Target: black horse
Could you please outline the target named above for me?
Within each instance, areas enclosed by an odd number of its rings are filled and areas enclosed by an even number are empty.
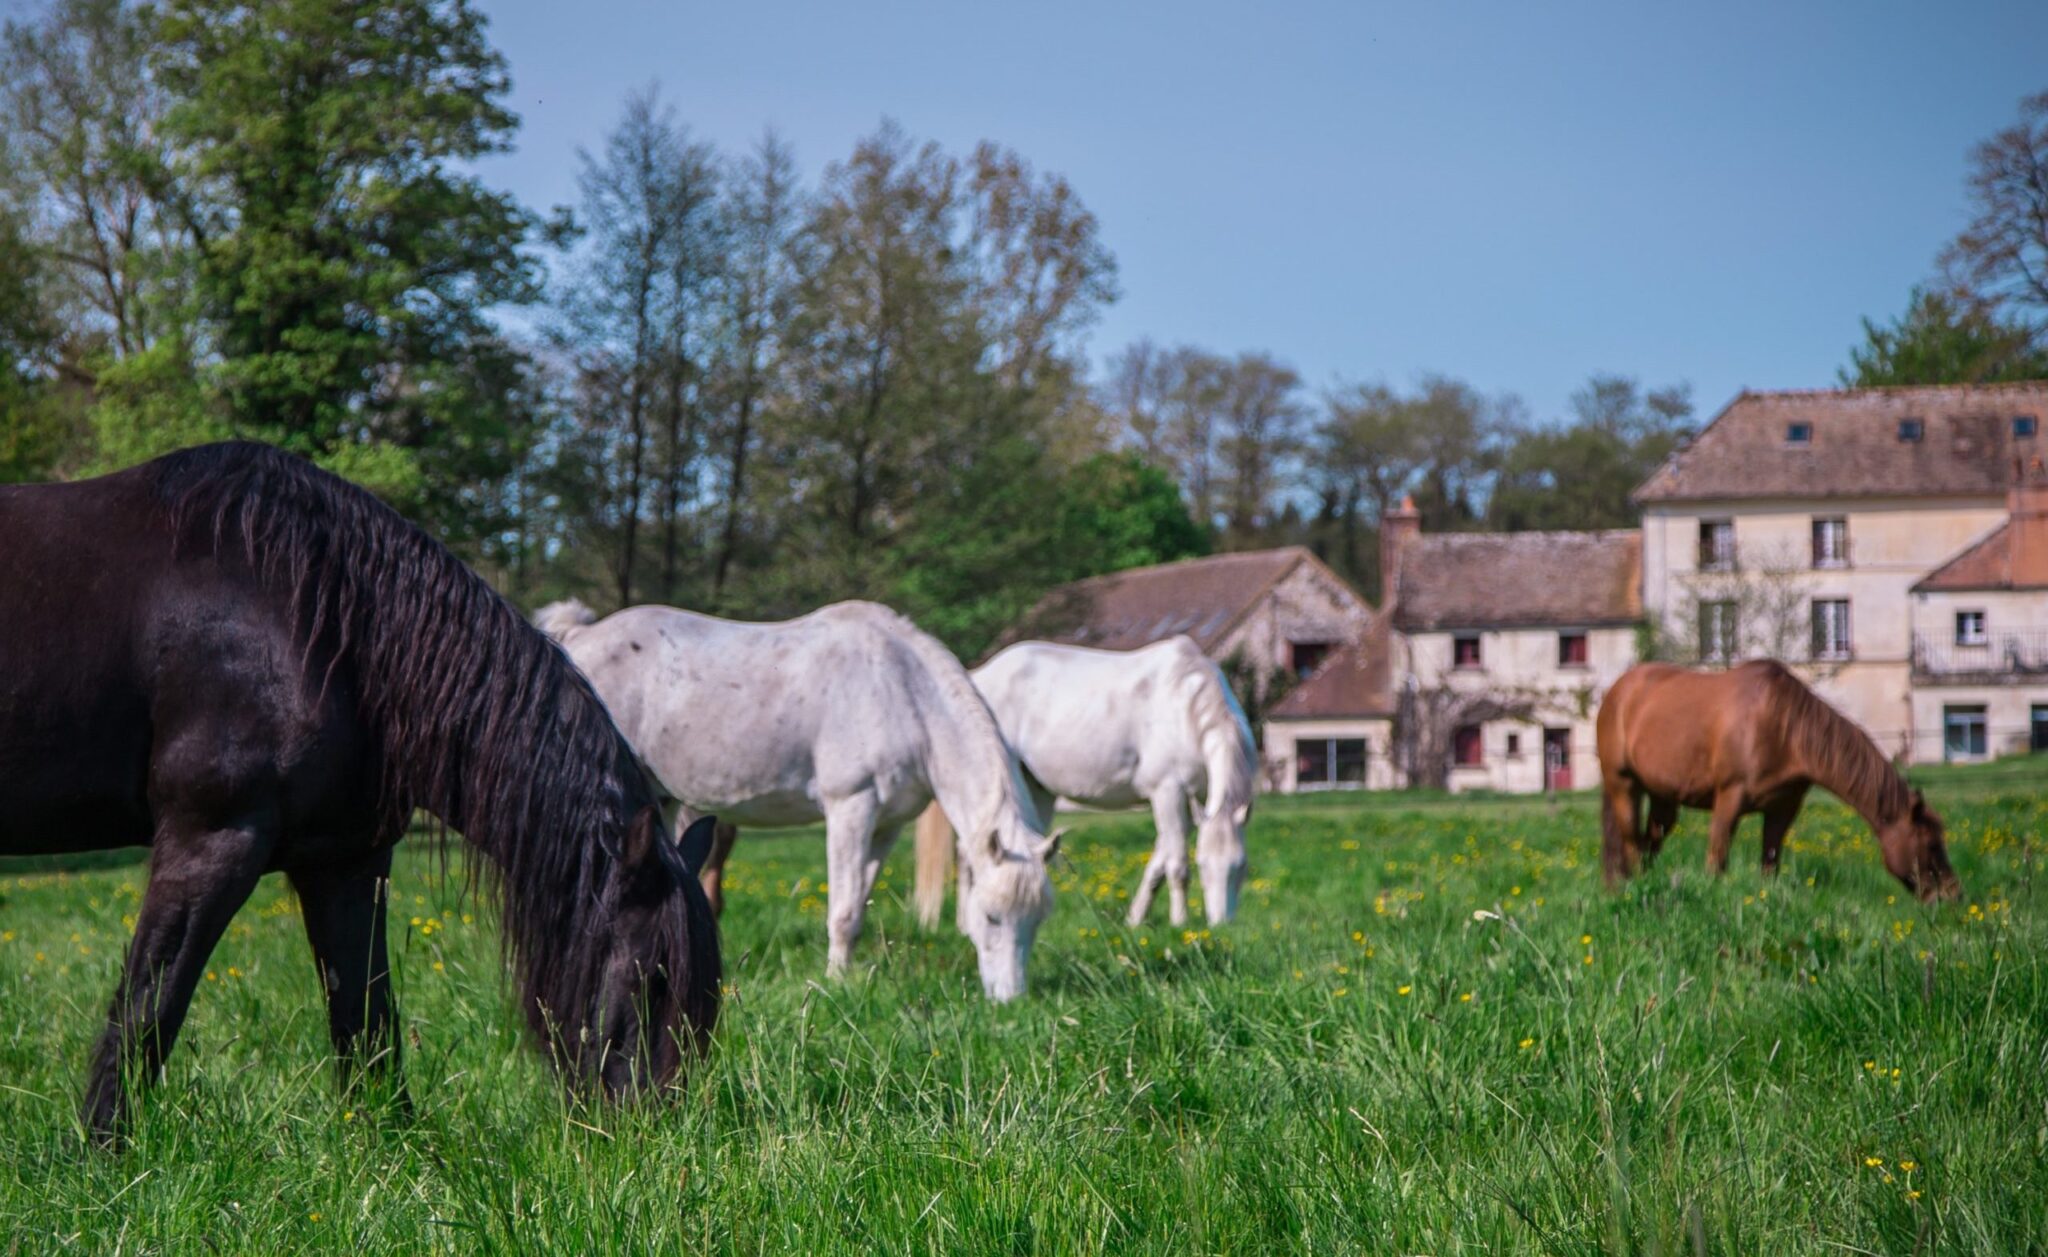
[[[352,1060],[390,1069],[398,1058],[385,945],[384,895],[394,846],[416,808],[428,811],[488,857],[485,880],[500,892],[507,949],[531,1029],[571,1081],[613,1095],[669,1081],[709,1036],[718,1008],[720,965],[714,920],[695,874],[711,832],[703,821],[677,846],[666,841],[648,778],[591,689],[554,646],[443,547],[362,490],[266,445],[235,443],[189,449],[104,478],[65,485],[0,487],[0,854],[62,853],[140,845],[152,847],[149,879],[120,984],[93,1058],[82,1118],[99,1139],[116,1138],[125,1114],[127,1070],[153,1077],[175,1039],[211,949],[263,873],[283,870],[297,890],[345,1076]]]

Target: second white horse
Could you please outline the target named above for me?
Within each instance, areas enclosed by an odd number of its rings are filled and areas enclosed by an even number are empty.
[[[1142,922],[1162,881],[1169,890],[1169,919],[1178,926],[1187,919],[1187,838],[1191,815],[1197,830],[1195,848],[1206,914],[1212,925],[1233,919],[1246,868],[1244,832],[1251,811],[1258,757],[1249,724],[1220,670],[1189,637],[1179,636],[1132,651],[1107,651],[1032,641],[1009,646],[972,673],[974,683],[994,712],[1006,741],[1023,765],[1041,820],[1049,821],[1055,797],[1105,810],[1150,805],[1156,825],[1155,849],[1130,904],[1129,921]],[[918,825],[917,909],[927,924],[936,922],[942,903],[948,848],[945,818],[929,814]]]

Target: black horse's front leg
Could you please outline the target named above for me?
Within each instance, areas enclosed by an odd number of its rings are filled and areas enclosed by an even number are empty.
[[[269,833],[258,825],[190,832],[165,824],[156,838],[149,880],[119,986],[109,1011],[108,1023],[93,1056],[81,1118],[89,1135],[106,1145],[118,1142],[130,1103],[125,1080],[130,1070],[144,1083],[155,1078],[174,1043],[207,960],[232,917],[253,890],[265,866],[272,843]]]
[[[358,1065],[378,1075],[398,1077],[399,1051],[386,942],[386,921],[392,846],[379,845],[358,859],[337,865],[295,869],[288,874],[301,900],[306,931],[327,1000],[331,1036],[344,1088],[352,1082]]]

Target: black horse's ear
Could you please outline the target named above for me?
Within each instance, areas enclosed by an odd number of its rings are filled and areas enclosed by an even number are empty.
[[[693,877],[699,875],[710,853],[717,822],[715,817],[707,815],[699,818],[688,826],[678,840],[678,852],[687,871]]]
[[[652,806],[641,808],[629,824],[621,851],[621,862],[628,868],[642,868],[650,859],[659,860],[663,827],[658,809]]]

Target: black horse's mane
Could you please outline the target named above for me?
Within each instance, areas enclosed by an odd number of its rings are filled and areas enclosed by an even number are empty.
[[[502,894],[504,936],[531,1026],[551,1048],[587,1025],[604,962],[602,922],[607,884],[632,818],[655,799],[633,753],[590,686],[554,645],[447,549],[369,493],[296,457],[254,442],[200,446],[167,456],[146,467],[182,554],[200,551],[246,562],[266,590],[286,601],[315,683],[329,686],[343,669],[375,746],[382,814],[391,834],[417,809],[425,809],[490,858],[486,877]],[[699,975],[670,975],[686,991]]]

